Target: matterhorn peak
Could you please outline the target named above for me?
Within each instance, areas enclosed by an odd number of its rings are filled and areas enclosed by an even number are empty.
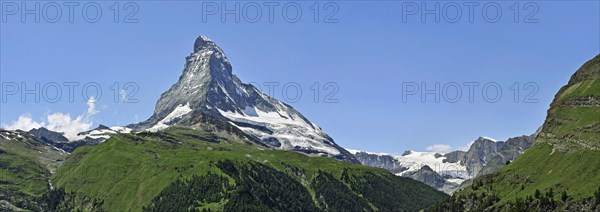
[[[216,45],[211,39],[204,35],[200,35],[196,40],[194,44],[194,52],[207,48],[216,47]]]
[[[187,62],[182,77],[197,77],[209,75],[212,77],[219,77],[232,78],[231,66],[224,52],[216,43],[206,36],[202,35],[196,39],[194,46],[194,51],[186,59]],[[221,76],[214,76],[219,75]]]
[[[262,92],[251,84],[245,84],[232,73],[232,67],[221,49],[208,37],[201,35],[196,40],[194,44],[194,52],[187,57],[183,72],[178,81],[169,90],[162,94],[156,105],[154,114],[146,121],[130,126],[137,131],[159,131],[173,125],[194,125],[194,117],[200,114],[208,115],[223,120],[264,144],[272,148],[302,152],[312,155],[329,156],[342,160],[358,163],[355,157],[347,151],[339,146],[324,132],[292,107]]]

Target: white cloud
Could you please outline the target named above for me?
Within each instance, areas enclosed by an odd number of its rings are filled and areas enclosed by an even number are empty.
[[[41,127],[45,123],[41,123],[34,121],[32,119],[30,114],[23,114],[15,121],[14,121],[9,125],[4,124],[3,128],[7,129],[8,130],[15,130],[19,129],[23,130],[28,131],[32,129]]]
[[[88,130],[92,127],[93,123],[92,121],[80,115],[75,118],[71,118],[70,114],[65,114],[59,112],[52,114],[47,116],[48,123],[45,127],[50,130],[58,132],[64,132],[65,138],[66,136],[69,140],[73,140],[82,139],[76,135],[80,132]]]
[[[427,147],[426,146],[426,150],[429,151],[443,153],[447,152],[452,149],[450,145],[442,144],[435,144]]]
[[[97,113],[98,111],[95,110],[95,106],[96,102],[95,98],[93,96],[89,98],[87,104],[88,105],[87,116],[91,116]]]
[[[15,121],[8,125],[3,124],[3,128],[10,130],[16,130],[18,129],[26,131],[36,128],[44,127],[50,130],[64,133],[64,136],[71,141],[81,139],[81,137],[76,135],[80,132],[88,130],[93,126],[92,116],[100,111],[95,110],[95,105],[96,101],[92,96],[87,103],[88,107],[86,113],[73,118],[67,113],[57,112],[50,114],[42,121],[34,121],[30,114],[23,114]]]

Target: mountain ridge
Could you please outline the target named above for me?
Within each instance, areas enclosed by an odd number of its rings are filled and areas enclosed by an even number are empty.
[[[411,178],[425,183],[439,190],[450,194],[463,187],[465,182],[475,177],[496,172],[508,162],[516,159],[521,153],[532,145],[534,135],[524,136],[510,138],[506,141],[499,141],[485,137],[480,137],[472,143],[468,150],[458,150],[447,153],[425,152],[406,151],[402,156],[383,153],[373,153],[357,150],[350,150],[364,166],[365,165],[385,169],[397,175]],[[414,158],[415,154],[423,155]]]

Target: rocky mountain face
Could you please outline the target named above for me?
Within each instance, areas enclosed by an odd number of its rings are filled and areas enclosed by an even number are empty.
[[[42,127],[39,128],[30,130],[29,133],[30,134],[40,139],[45,139],[56,142],[68,142],[69,140],[61,133],[55,132]]]
[[[500,148],[497,149],[497,151],[491,154],[490,153],[491,157],[485,157],[486,160],[480,160],[476,168],[472,169],[473,173],[478,173],[474,175],[475,177],[493,173],[499,171],[501,167],[505,166],[509,162],[515,160],[518,156],[525,152],[525,150],[529,148],[535,143],[535,138],[534,134],[529,136],[523,136],[511,138],[504,142],[496,142],[501,143]]]
[[[439,190],[444,190],[445,185],[446,186],[447,182],[444,178],[444,177],[439,174],[430,167],[427,164],[417,171],[413,172],[410,174],[410,178],[417,180],[431,186],[435,188],[439,188]]]
[[[477,174],[488,162],[492,157],[494,153],[495,155],[504,143],[482,137],[479,137],[470,147],[461,160],[460,163],[463,164],[467,167],[467,171],[472,175]]]
[[[464,153],[460,162],[461,165],[465,165],[470,175],[476,177],[485,174],[489,174],[498,171],[507,161],[511,161],[521,154],[533,144],[535,139],[533,135],[528,136],[523,136],[511,138],[505,142],[501,141],[496,141],[482,137],[478,138],[470,147],[468,151]]]
[[[445,158],[446,157],[443,161],[443,162],[454,163],[461,161],[463,161],[465,157],[466,152],[461,150],[456,150],[458,151],[453,151],[449,153],[444,154]]]
[[[385,169],[393,173],[401,173],[409,168],[402,166],[401,162],[393,156],[389,155],[383,155],[373,154],[361,151],[354,153],[355,157],[359,160],[361,164],[366,165],[373,167]]]
[[[466,180],[486,174],[497,172],[502,167],[509,161],[514,160],[534,143],[534,135],[510,138],[506,141],[496,141],[489,138],[481,137],[474,141],[468,151],[455,151],[444,154],[432,152],[428,153],[408,151],[400,156],[385,154],[368,153],[363,151],[353,151],[356,158],[364,165],[385,169],[397,175],[408,177],[422,182],[446,193],[452,193],[461,187]]]
[[[232,66],[223,51],[211,40],[204,36],[199,36],[194,44],[193,53],[187,57],[183,72],[178,81],[169,90],[162,94],[158,101],[153,115],[146,121],[128,126],[137,132],[144,131],[158,131],[172,125],[190,126],[194,117],[200,114],[205,114],[228,122],[267,146],[275,149],[292,150],[308,154],[334,157],[341,160],[359,163],[354,156],[339,146],[320,128],[311,122],[300,113],[290,106],[261,92],[253,85],[245,84],[236,76],[232,72]]]

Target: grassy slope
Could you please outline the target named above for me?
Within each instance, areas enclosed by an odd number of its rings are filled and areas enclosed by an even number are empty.
[[[513,202],[518,197],[523,198],[529,195],[533,195],[536,189],[545,192],[551,187],[556,194],[566,190],[568,194],[574,201],[592,196],[600,184],[600,151],[586,150],[576,152],[566,153],[555,150],[551,144],[539,143],[529,149],[512,163],[505,167],[498,173],[482,177],[475,180],[475,182],[481,182],[482,186],[470,186],[455,194],[457,197],[469,195],[474,193],[480,196],[484,193],[494,193],[501,199],[494,206],[502,206],[509,202]],[[559,195],[555,195],[555,200],[560,199]]]
[[[484,193],[496,195],[501,199],[493,205],[496,207],[502,207],[508,203],[513,203],[518,197],[523,198],[528,195],[533,195],[536,189],[543,192],[552,188],[556,195],[565,190],[570,197],[570,202],[593,196],[600,185],[600,106],[598,102],[600,98],[600,54],[586,63],[576,72],[567,85],[558,92],[550,108],[542,130],[534,145],[512,163],[505,167],[498,173],[482,177],[474,180],[474,186],[470,186],[455,194],[455,198],[465,197],[475,194],[480,196]],[[555,195],[554,199],[558,200],[561,196]]]
[[[17,132],[12,132],[2,131],[2,133],[10,135],[10,140],[5,137],[0,137],[0,179],[3,183],[0,184],[0,188],[7,189],[16,189],[28,195],[38,197],[47,192],[47,186],[51,173],[57,169],[65,158],[67,154],[52,148],[41,141],[25,133]]]
[[[396,177],[384,170],[360,165],[341,162],[330,158],[318,157],[311,157],[295,152],[274,150],[233,141],[224,141],[217,143],[211,143],[196,138],[205,137],[208,133],[180,127],[172,127],[159,135],[146,136],[138,135],[117,135],[97,146],[83,147],[76,150],[53,177],[53,181],[56,186],[64,188],[68,192],[73,191],[80,192],[90,197],[104,200],[104,208],[110,211],[123,210],[139,210],[148,203],[166,187],[181,177],[188,179],[195,175],[202,175],[208,172],[215,173],[224,173],[219,169],[209,163],[224,160],[245,161],[253,161],[266,164],[279,170],[285,170],[282,162],[301,168],[310,182],[319,170],[324,170],[339,179],[344,169],[348,169],[353,173],[371,173],[405,183],[420,186],[429,191],[432,198],[441,200],[445,195],[412,180]],[[315,192],[309,189],[313,196]]]
[[[14,152],[8,150],[0,155],[0,181],[2,182],[0,185],[0,189],[6,191],[11,190],[20,192],[26,195],[39,197],[48,191],[47,186],[47,181],[50,175],[45,168],[34,159],[29,156]]]
[[[66,156],[66,153],[54,149],[29,135],[25,133],[2,131],[3,136],[0,136],[0,199],[18,207],[34,210],[40,210],[44,205],[38,201],[49,191],[48,181],[51,175],[51,172],[55,170]]]
[[[541,133],[536,140],[539,142],[549,143],[564,151],[576,151],[582,149],[591,149],[600,150],[600,54],[586,63],[572,76],[567,85],[563,86],[557,94],[551,105]]]

